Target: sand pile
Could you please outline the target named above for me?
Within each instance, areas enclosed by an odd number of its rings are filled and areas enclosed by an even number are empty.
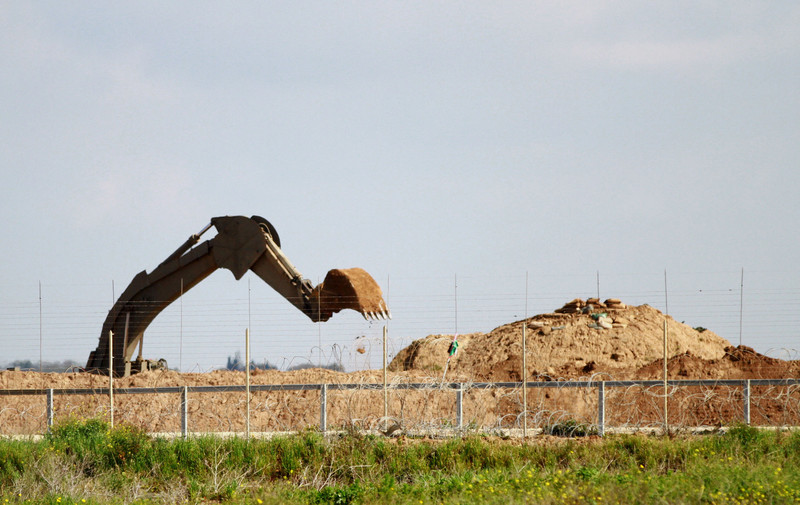
[[[769,357],[758,353],[753,349],[743,345],[735,347],[727,347],[722,357],[718,359],[702,359],[689,352],[672,357],[668,362],[668,377],[672,379],[773,379],[794,378],[800,376],[800,361],[794,360],[788,361]],[[660,379],[663,375],[663,362],[659,360],[638,369],[634,378],[639,379]]]
[[[648,305],[629,306],[617,299],[600,300],[594,299],[585,300],[575,299],[553,312],[500,326],[490,332],[459,335],[459,350],[451,361],[448,370],[472,377],[476,380],[497,381],[515,381],[521,379],[522,361],[522,330],[526,327],[528,376],[572,377],[606,371],[616,379],[633,378],[637,370],[663,357],[664,324],[667,323],[668,357],[688,354],[700,360],[718,360],[724,357],[730,342],[706,329],[696,329],[677,321]],[[390,365],[390,370],[442,370],[447,359],[447,350],[453,335],[431,335],[413,343],[398,353]]]

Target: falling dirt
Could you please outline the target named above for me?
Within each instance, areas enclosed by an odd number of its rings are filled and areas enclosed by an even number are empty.
[[[386,317],[384,313],[387,309],[379,285],[366,271],[360,268],[351,268],[349,269],[333,269],[328,272],[323,282],[317,287],[312,295],[313,303],[320,303],[320,311],[323,321],[329,319],[332,314],[345,309],[350,309],[361,313]]]

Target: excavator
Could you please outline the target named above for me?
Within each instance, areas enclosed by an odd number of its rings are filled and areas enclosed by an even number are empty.
[[[192,235],[150,273],[143,271],[136,275],[109,312],[102,329],[97,348],[90,353],[86,368],[89,372],[108,373],[111,367],[115,376],[125,376],[164,366],[163,360],[155,361],[142,359],[142,345],[145,329],[167,306],[219,268],[229,269],[237,281],[250,269],[314,322],[325,322],[335,313],[347,309],[358,311],[368,320],[390,319],[391,315],[378,284],[367,272],[360,268],[338,269],[330,270],[323,281],[316,287],[295,268],[280,248],[280,239],[273,225],[261,216],[224,216],[213,218],[200,232]],[[202,235],[214,226],[218,232],[216,236],[198,245]],[[139,351],[137,358],[132,357],[138,345]]]

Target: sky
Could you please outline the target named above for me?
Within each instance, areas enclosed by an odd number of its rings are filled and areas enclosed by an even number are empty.
[[[382,285],[394,318],[387,325],[342,312],[323,325],[311,322],[251,273],[239,281],[221,270],[162,312],[145,335],[144,355],[188,371],[209,371],[243,348],[245,328],[251,329],[252,359],[282,366],[338,362],[350,369],[380,366],[383,328],[387,327],[390,357],[410,341],[427,335],[477,332],[552,310],[577,297],[619,298],[630,304],[648,303],[680,320],[772,355],[792,355],[800,346],[800,240],[798,236],[800,169],[800,5],[792,1],[520,2],[86,2],[0,0],[0,210],[5,262],[0,271],[0,345],[4,359],[85,360],[95,347],[108,310],[136,273],[151,270],[215,215],[262,215],[277,228],[285,254],[316,285],[330,268],[363,267]]]

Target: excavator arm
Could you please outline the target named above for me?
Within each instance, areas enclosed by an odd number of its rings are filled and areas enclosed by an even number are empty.
[[[167,306],[219,268],[227,268],[238,281],[250,269],[314,322],[326,321],[335,313],[345,309],[357,310],[367,319],[387,319],[391,317],[379,286],[367,272],[359,268],[330,270],[322,283],[315,287],[295,268],[280,248],[280,240],[274,227],[261,217],[225,216],[213,218],[210,224],[191,237],[150,273],[143,271],[136,275],[109,312],[102,329],[97,348],[91,352],[87,364],[87,370],[108,371],[109,357],[113,355],[113,367],[115,375],[129,375],[145,368],[141,353],[144,331]],[[197,245],[201,236],[213,226],[219,232],[215,237]],[[138,359],[131,361],[137,345],[139,349]]]

